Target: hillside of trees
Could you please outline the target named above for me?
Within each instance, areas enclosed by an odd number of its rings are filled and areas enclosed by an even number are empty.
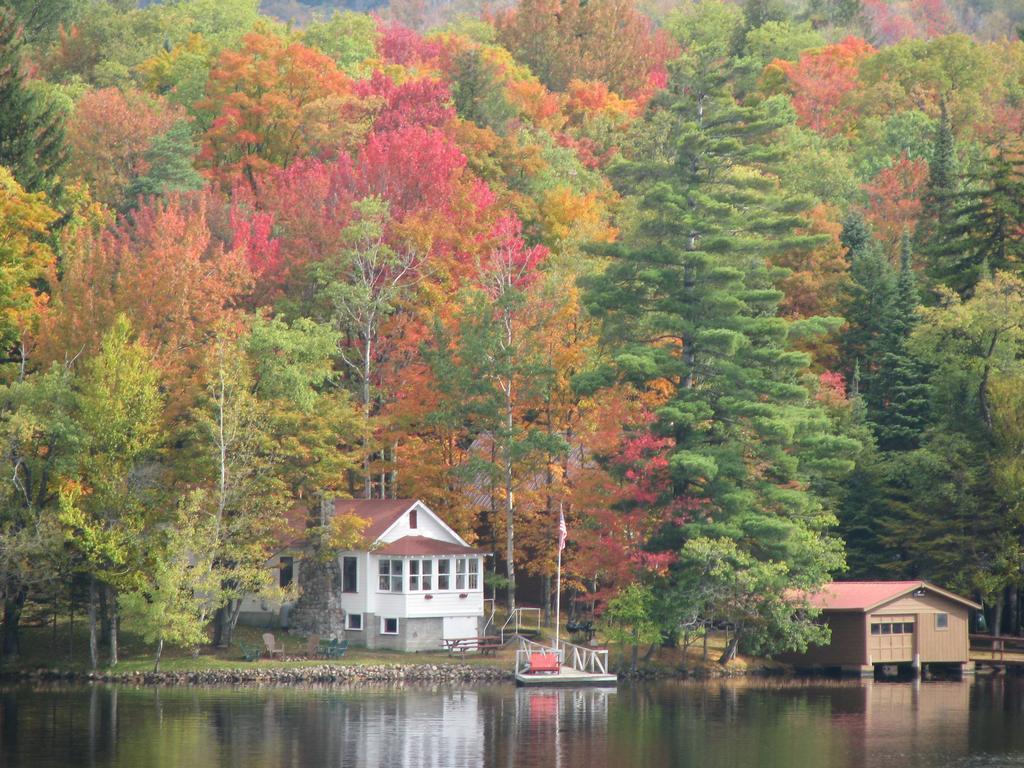
[[[801,648],[822,633],[800,595],[833,578],[924,578],[984,601],[990,628],[1020,632],[1024,550],[1024,55],[1014,3],[856,0],[780,1],[533,0],[437,22],[344,12],[294,27],[259,12],[256,0],[182,0],[138,7],[126,0],[8,0],[0,5],[0,588],[5,658],[17,657],[22,615],[88,610],[94,663],[117,660],[117,627],[177,646],[229,642],[240,595],[266,589],[264,560],[297,524],[293,510],[331,497],[420,498],[493,556],[486,583],[511,604],[524,575],[539,580],[551,601],[559,509],[568,522],[563,597],[601,612],[608,604],[669,644],[721,626],[754,654]],[[313,545],[328,553],[359,539],[357,524],[307,520]]]

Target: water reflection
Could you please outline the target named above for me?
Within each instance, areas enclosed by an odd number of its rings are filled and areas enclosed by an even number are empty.
[[[857,768],[894,764],[910,767],[1024,765],[1024,686],[1013,678],[971,682],[879,683],[808,681],[735,681],[702,685],[673,683],[606,690],[518,690],[511,687],[348,689],[339,688],[139,689],[109,687],[13,688],[0,692],[0,766],[154,766],[277,768],[314,766],[440,768],[491,766],[498,768],[660,768],[695,765],[702,768],[823,766]]]

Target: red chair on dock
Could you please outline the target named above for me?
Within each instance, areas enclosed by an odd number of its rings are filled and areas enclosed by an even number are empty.
[[[560,671],[560,662],[558,654],[552,653],[534,652],[529,654],[529,674],[558,674]]]

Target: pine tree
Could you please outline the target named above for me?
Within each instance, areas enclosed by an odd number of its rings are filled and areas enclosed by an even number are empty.
[[[936,128],[929,160],[929,176],[926,190],[922,200],[922,209],[915,232],[915,241],[919,252],[928,253],[939,248],[942,223],[948,219],[954,196],[958,187],[954,139],[945,100],[940,101],[940,118]]]
[[[140,197],[163,196],[177,192],[184,192],[201,189],[206,182],[193,166],[196,149],[189,124],[182,120],[175,123],[165,134],[155,137],[144,156],[148,169],[143,175],[135,178],[129,188],[128,199],[136,202]]]
[[[870,229],[860,214],[852,213],[845,219],[841,240],[847,251],[851,279],[843,312],[848,325],[842,339],[841,354],[846,375],[851,378],[856,368],[860,375],[858,389],[865,395],[870,408],[874,408],[875,400],[872,390],[880,362],[881,352],[880,345],[894,310],[896,287],[895,275],[883,252],[881,245],[871,235]]]
[[[815,319],[791,325],[777,315],[780,294],[772,284],[777,275],[764,265],[770,252],[809,246],[809,239],[796,234],[806,202],[784,192],[770,171],[775,155],[769,138],[784,121],[763,105],[739,105],[730,94],[728,58],[714,56],[729,49],[726,40],[691,46],[673,74],[674,151],[669,162],[641,157],[617,166],[615,180],[640,191],[637,221],[618,243],[595,251],[611,257],[604,273],[586,283],[589,308],[603,320],[605,333],[620,344],[616,362],[622,377],[667,391],[666,403],[657,411],[655,429],[675,442],[668,456],[676,499],[701,508],[699,520],[665,531],[660,545],[675,550],[684,540],[699,536],[732,538],[757,556],[789,563],[791,584],[815,584],[841,563],[841,552],[825,531],[832,518],[808,486],[810,476],[853,465],[845,460],[854,441],[835,436],[799,381],[809,359],[791,348],[793,331],[821,330],[828,325]],[[698,19],[693,28],[699,36],[706,27]]]
[[[44,191],[52,196],[58,191],[60,171],[66,160],[63,117],[52,104],[47,104],[39,93],[33,91],[27,86],[21,64],[22,39],[17,19],[13,13],[0,6],[0,165],[8,167],[25,190],[32,192]]]
[[[901,263],[892,308],[887,317],[887,326],[879,342],[878,370],[872,394],[874,408],[868,417],[873,422],[880,449],[888,451],[905,451],[917,447],[918,439],[928,424],[929,412],[929,393],[926,368],[907,348],[907,342],[917,323],[917,312],[920,305],[916,276],[911,266],[912,256],[910,237],[904,232],[901,253]]]
[[[963,191],[948,196],[949,208],[939,225],[936,241],[931,246],[928,263],[929,276],[968,297],[978,282],[986,277],[987,271],[1016,270],[1024,255],[1024,207],[1020,204],[1024,196],[1024,143],[1018,138],[1009,138],[998,142],[981,171],[968,177]]]

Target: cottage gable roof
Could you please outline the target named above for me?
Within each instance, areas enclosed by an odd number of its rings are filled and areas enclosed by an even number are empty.
[[[422,536],[405,536],[386,544],[374,550],[374,554],[399,556],[432,555],[482,555],[483,551],[472,547]]]
[[[369,541],[375,541],[418,502],[414,499],[381,499],[361,500],[339,499],[334,501],[334,515],[355,515],[366,519],[369,523],[363,534]]]
[[[982,608],[979,604],[922,580],[911,581],[839,581],[826,584],[816,593],[808,597],[809,602],[814,606],[824,610],[868,612],[919,589],[923,589],[950,600],[975,609]]]

